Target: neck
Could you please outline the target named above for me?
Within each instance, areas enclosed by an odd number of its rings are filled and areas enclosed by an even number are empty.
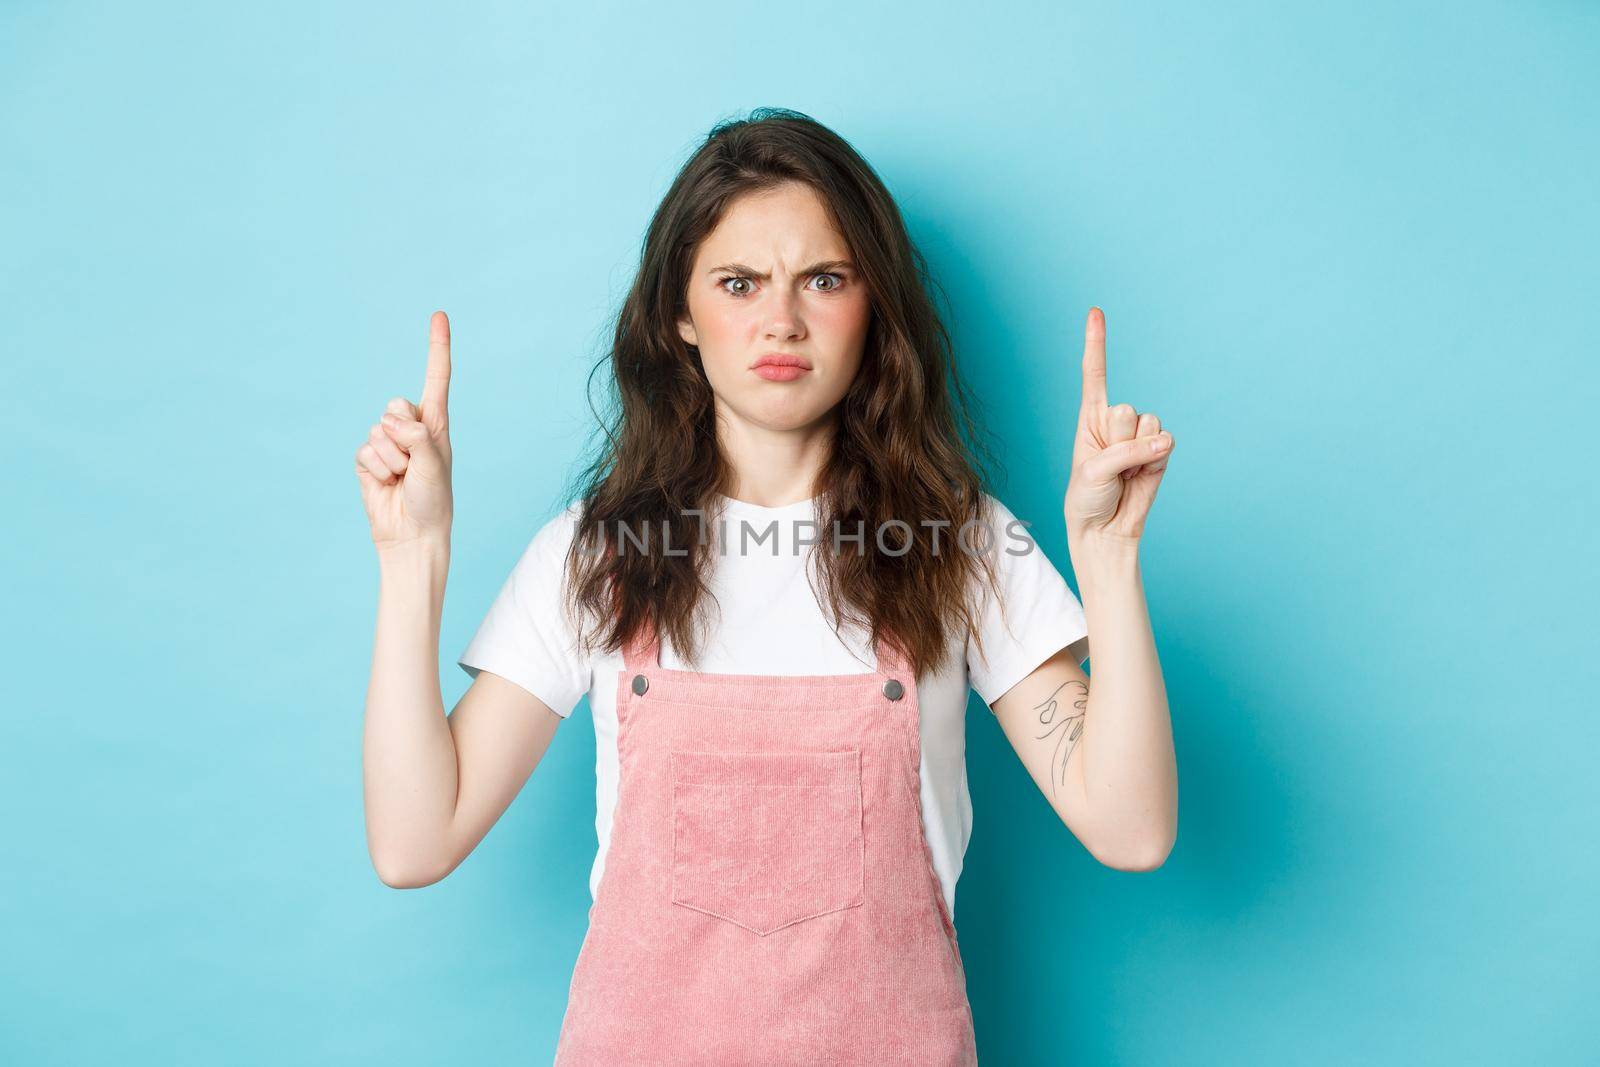
[[[732,488],[728,495],[737,500],[764,507],[778,507],[812,498],[818,492],[818,479],[832,447],[834,426],[830,419],[803,428],[779,430],[743,422],[735,418],[719,418],[719,444],[722,454],[732,471]]]

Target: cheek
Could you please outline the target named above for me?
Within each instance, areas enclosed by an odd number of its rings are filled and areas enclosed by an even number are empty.
[[[701,347],[724,347],[720,342],[736,340],[748,333],[755,316],[740,304],[727,301],[709,301],[697,311],[695,318],[697,332],[703,335]]]
[[[730,388],[751,356],[753,325],[757,320],[743,307],[726,302],[709,302],[695,310],[695,325],[698,338],[701,363],[714,388]]]
[[[840,299],[821,306],[814,314],[813,322],[831,336],[843,342],[854,342],[865,336],[870,318],[870,302],[864,297],[855,297],[847,299]]]

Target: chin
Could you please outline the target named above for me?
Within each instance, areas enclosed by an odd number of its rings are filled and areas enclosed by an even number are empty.
[[[740,404],[734,407],[735,412],[746,422],[771,430],[783,431],[804,429],[823,419],[833,407],[814,397],[795,396],[785,398],[768,398],[760,402]]]

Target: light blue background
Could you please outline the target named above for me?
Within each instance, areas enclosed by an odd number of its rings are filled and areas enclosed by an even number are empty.
[[[0,9],[0,288],[7,353],[3,797],[8,820],[0,898],[0,1053],[9,1063],[548,1063],[584,925],[594,837],[592,724],[582,706],[507,815],[463,866],[438,886],[402,893],[377,881],[363,841],[359,743],[378,580],[351,458],[390,396],[420,392],[428,314],[442,306],[454,322],[457,515],[441,657],[449,706],[469,681],[453,662],[580,455],[591,419],[583,385],[655,204],[686,154],[716,120],[765,103],[799,108],[840,131],[881,171],[950,296],[960,354],[1004,444],[1011,477],[1000,493],[1070,574],[1060,517],[1087,307],[1108,312],[1111,400],[1158,412],[1178,441],[1142,554],[1179,751],[1182,815],[1177,849],[1157,873],[1103,869],[1059,824],[988,715],[968,717],[976,827],[956,915],[987,1064],[1580,1063],[1600,1044],[1594,604],[1600,10],[1590,3],[1285,5],[540,5],[92,5],[12,2]]]

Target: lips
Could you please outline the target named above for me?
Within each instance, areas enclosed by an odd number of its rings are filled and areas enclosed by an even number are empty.
[[[807,370],[811,369],[810,361],[798,356],[780,353],[769,353],[761,356],[751,365],[753,369],[765,366],[797,367]]]
[[[770,381],[792,381],[811,371],[811,362],[803,357],[782,353],[768,353],[761,356],[751,365],[751,369],[759,376]]]

